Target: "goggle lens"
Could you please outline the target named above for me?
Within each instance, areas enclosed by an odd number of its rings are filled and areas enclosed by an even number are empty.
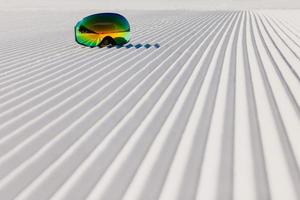
[[[78,23],[75,28],[75,33],[76,41],[81,44],[92,47],[98,46],[105,37],[109,37],[113,39],[116,44],[121,45],[125,44],[125,43],[129,42],[130,38],[130,27],[128,22],[125,17],[118,14],[110,13],[103,13],[101,14],[97,14],[89,16],[85,18]]]

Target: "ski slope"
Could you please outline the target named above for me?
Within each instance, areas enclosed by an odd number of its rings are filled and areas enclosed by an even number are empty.
[[[72,12],[48,11],[1,12],[0,55],[0,200],[35,200],[171,200],[300,200],[300,192],[300,16],[299,10],[263,10],[253,11],[121,11],[130,20],[132,28],[132,41],[122,48],[86,48],[75,43],[73,29],[76,22],[92,12],[88,11]]]

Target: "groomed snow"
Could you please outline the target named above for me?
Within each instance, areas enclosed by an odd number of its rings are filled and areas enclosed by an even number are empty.
[[[66,11],[44,11],[39,10],[5,11],[0,12],[1,25],[0,38],[0,200],[120,200],[200,200],[300,200],[300,194],[300,106],[300,10],[228,11],[120,11],[130,21],[132,28],[132,41],[123,48],[89,48],[78,45],[74,40],[73,28],[77,21],[98,10]]]

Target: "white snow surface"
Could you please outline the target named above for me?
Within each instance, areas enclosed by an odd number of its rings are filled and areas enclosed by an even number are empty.
[[[300,200],[300,77],[300,10],[208,11],[120,11],[131,23],[132,37],[130,43],[120,48],[90,48],[81,46],[74,41],[74,25],[84,16],[99,12],[95,9],[78,11],[14,10],[1,10],[0,47],[0,200],[122,200]]]
[[[86,9],[109,10],[134,10],[177,10],[179,9],[198,10],[235,9],[268,9],[272,8],[281,9],[293,9],[300,8],[300,0],[147,0],[149,1],[143,0],[0,0],[0,9],[21,10],[27,9],[36,10],[42,9],[49,10],[49,9],[56,10],[81,10]]]

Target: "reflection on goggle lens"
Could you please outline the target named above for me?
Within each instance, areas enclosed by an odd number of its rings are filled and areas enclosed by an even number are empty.
[[[113,13],[100,13],[102,14],[97,14],[86,17],[76,24],[75,29],[75,38],[78,43],[83,45],[92,47],[96,46],[117,45],[122,45],[128,43],[130,39],[131,34],[130,33],[130,26],[126,18],[119,14]]]

